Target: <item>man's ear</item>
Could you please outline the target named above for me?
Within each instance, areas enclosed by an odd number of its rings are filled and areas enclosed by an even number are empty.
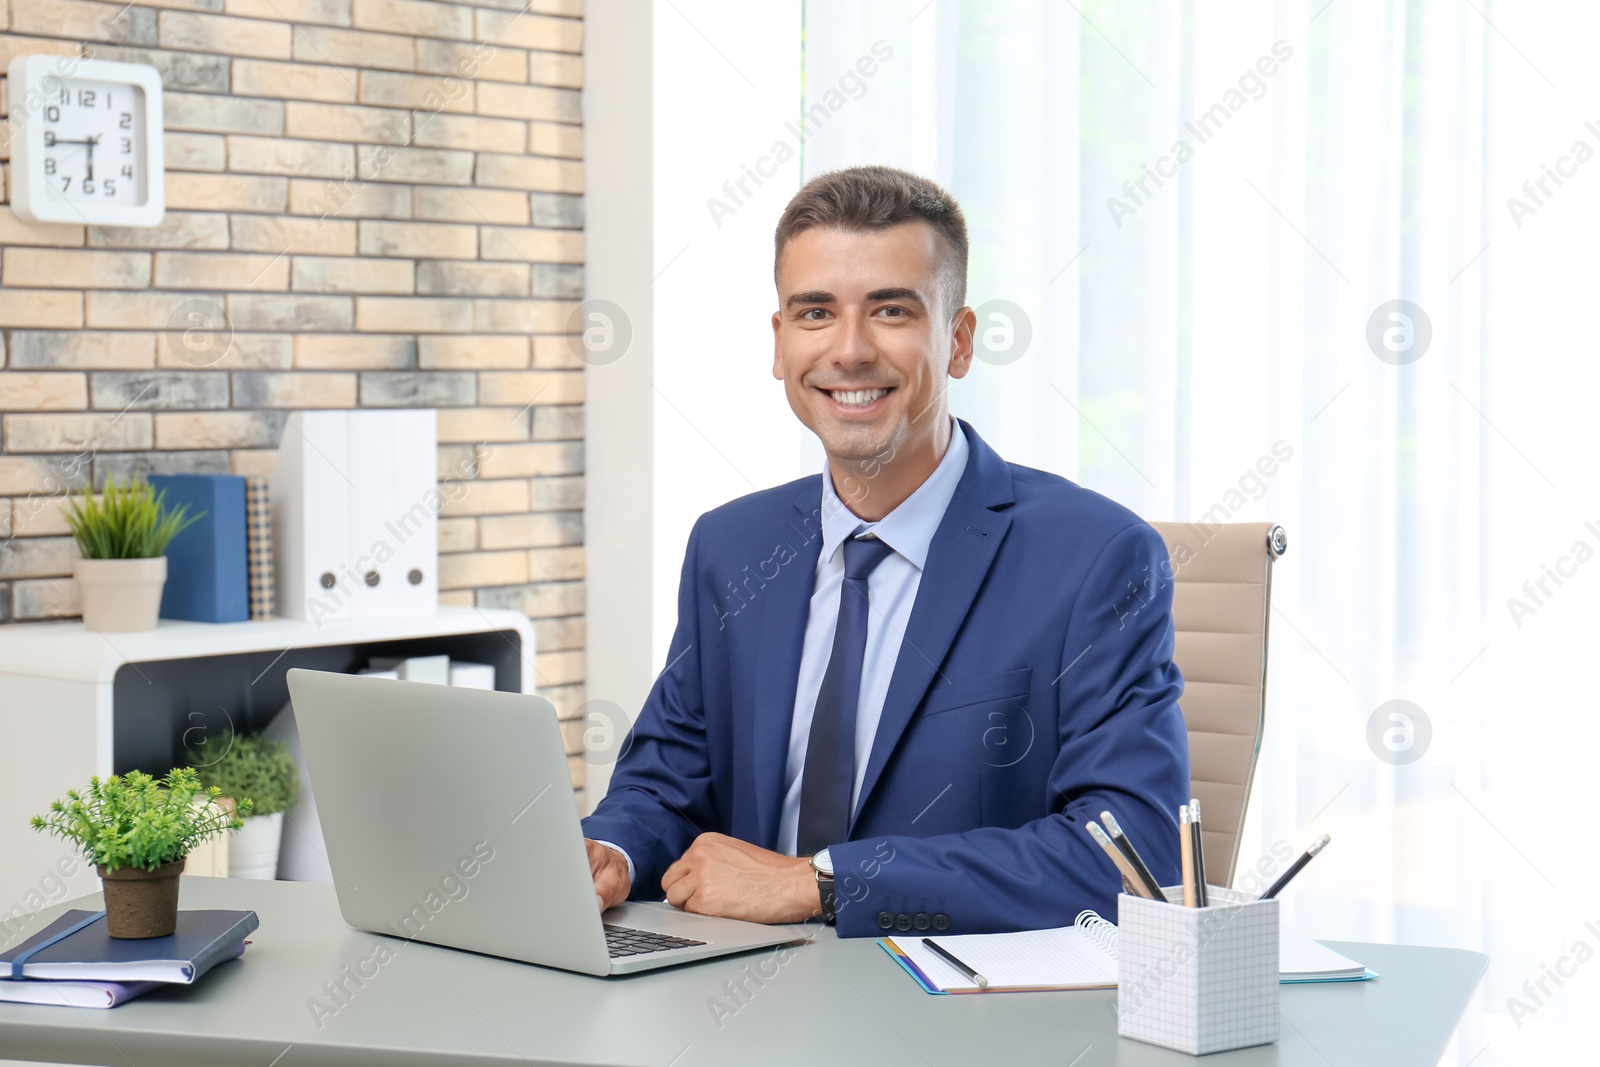
[[[958,379],[965,377],[971,367],[973,356],[973,340],[977,316],[971,307],[963,307],[955,315],[951,324],[951,357],[949,367],[949,376]]]
[[[781,350],[781,311],[775,311],[771,319],[774,337],[773,377],[780,381],[785,379]]]

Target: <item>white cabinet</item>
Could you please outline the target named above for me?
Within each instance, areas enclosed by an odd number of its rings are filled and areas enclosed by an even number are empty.
[[[209,733],[229,728],[259,731],[287,702],[286,670],[296,667],[350,672],[376,657],[439,655],[494,666],[497,689],[533,693],[534,633],[528,617],[508,610],[440,607],[430,616],[312,622],[286,619],[220,625],[162,620],[156,630],[141,633],[91,634],[79,622],[0,626],[0,946],[18,929],[7,917],[99,889],[97,879],[65,842],[31,831],[27,820],[90,777],[139,769],[159,775],[181,762],[181,750]]]

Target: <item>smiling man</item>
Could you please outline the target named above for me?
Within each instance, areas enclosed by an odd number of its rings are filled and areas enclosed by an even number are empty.
[[[631,899],[662,899],[694,912],[775,924],[820,916],[848,937],[891,930],[992,931],[1068,925],[1084,907],[1113,915],[1120,876],[1083,827],[1111,809],[1164,885],[1178,880],[1177,806],[1189,795],[1188,753],[1173,646],[1168,558],[1159,534],[1127,509],[1063,478],[1004,462],[969,425],[949,415],[948,386],[972,368],[975,315],[965,304],[967,233],[959,205],[937,184],[891,167],[860,167],[816,177],[791,200],[776,229],[773,369],[796,416],[821,439],[828,459],[822,474],[740,498],[701,517],[688,538],[673,646],[585,835],[600,908]]]

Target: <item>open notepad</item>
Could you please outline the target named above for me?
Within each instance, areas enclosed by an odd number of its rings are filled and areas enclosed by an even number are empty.
[[[924,945],[920,935],[881,939],[879,943],[923,988],[932,993],[967,993],[1009,991],[1115,988],[1118,974],[1116,926],[1086,910],[1073,926],[1035,931],[937,936],[936,943],[985,977],[990,985],[980,991],[971,980]],[[1280,924],[1280,982],[1359,981],[1376,975],[1368,969],[1317,942]]]

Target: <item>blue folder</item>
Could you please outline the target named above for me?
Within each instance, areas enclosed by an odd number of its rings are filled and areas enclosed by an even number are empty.
[[[246,480],[243,476],[200,474],[150,475],[148,480],[158,493],[164,490],[166,506],[187,505],[191,516],[204,512],[203,517],[175,538],[166,551],[168,574],[159,614],[164,618],[215,623],[238,622],[249,620],[246,520]]]

